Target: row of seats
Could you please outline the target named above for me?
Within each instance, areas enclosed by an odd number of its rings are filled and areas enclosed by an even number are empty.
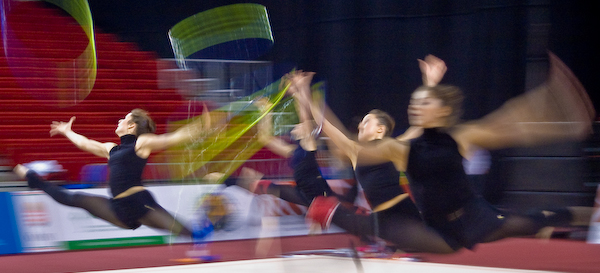
[[[55,120],[66,121],[72,116],[78,116],[73,128],[77,132],[99,141],[119,142],[114,132],[118,121],[134,108],[143,108],[149,111],[157,123],[160,132],[167,131],[167,123],[187,115],[186,103],[175,88],[161,89],[157,75],[159,67],[168,67],[168,64],[160,64],[155,53],[140,51],[134,43],[120,42],[116,36],[96,30],[95,35],[97,62],[96,80],[93,88],[82,101],[63,101],[56,98],[80,98],[78,94],[87,90],[77,88],[82,82],[75,79],[81,69],[73,69],[76,60],[88,46],[89,41],[84,31],[72,17],[58,9],[49,8],[39,1],[14,2],[6,13],[5,22],[7,27],[3,42],[0,46],[0,128],[0,152],[17,163],[45,160],[55,160],[68,171],[67,180],[74,182],[79,181],[82,166],[106,163],[106,159],[81,151],[63,137],[49,137],[49,123]]]
[[[52,89],[57,88],[57,84],[61,84],[61,88],[67,89],[77,87],[76,83],[71,82],[55,78],[29,77],[18,78],[18,77],[11,76],[9,77],[0,77],[0,95],[3,95],[7,93],[22,93],[22,85],[18,83],[24,81],[29,81],[28,86],[28,92],[48,92],[44,89]],[[155,95],[165,94],[161,90],[155,90],[158,85],[158,81],[154,79],[149,80],[143,79],[106,79],[102,78],[96,80],[94,84],[94,94],[118,93],[122,92],[122,89],[131,89],[140,90],[137,92],[130,92],[134,94],[140,93],[142,94]]]
[[[82,71],[72,68],[75,61],[88,45],[88,38],[75,20],[59,10],[48,8],[38,1],[16,2],[6,14],[7,38],[0,46],[0,143],[0,153],[13,159],[14,163],[23,163],[42,160],[55,160],[69,172],[64,179],[74,182],[101,182],[106,180],[106,159],[81,151],[63,137],[49,137],[49,124],[53,121],[67,121],[72,115],[77,117],[73,130],[100,142],[120,142],[114,132],[119,119],[135,107],[148,110],[158,126],[157,133],[164,133],[177,127],[172,122],[186,119],[201,113],[201,102],[185,100],[181,94],[193,94],[187,88],[192,85],[184,80],[192,78],[190,71],[178,69],[172,61],[157,59],[156,53],[140,51],[134,43],[119,42],[116,36],[96,30],[95,37],[97,56],[97,73],[93,89],[87,95],[85,89],[77,88],[82,83],[72,76]],[[260,150],[245,164],[269,175],[291,172],[283,160],[272,160],[279,157],[265,150]],[[178,151],[166,151],[152,156],[144,178],[150,180],[168,180],[168,169],[177,158]],[[226,150],[218,158],[232,158],[238,151]],[[249,140],[245,135],[240,141]],[[34,24],[31,18],[39,19]]]
[[[148,69],[153,70],[161,67],[168,66],[168,64],[160,64],[166,62],[161,60],[149,59],[136,60],[126,59],[97,59],[97,64],[99,68],[114,69],[126,67],[133,67],[144,70]],[[0,66],[6,66],[9,64],[17,64],[24,67],[56,67],[56,64],[72,62],[72,58],[61,57],[53,58],[46,57],[42,58],[26,57],[17,57],[5,56],[0,59]]]

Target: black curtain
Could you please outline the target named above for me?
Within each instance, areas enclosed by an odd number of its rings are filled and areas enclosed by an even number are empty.
[[[600,5],[594,1],[578,0],[569,1],[553,0],[551,7],[551,24],[549,42],[549,48],[555,52],[573,71],[582,83],[594,103],[595,108],[598,113],[600,107],[600,81],[598,80],[600,59],[600,40],[598,38],[600,23]]]
[[[264,0],[255,2],[266,6],[270,17],[275,43],[272,49],[260,59],[273,61],[280,68],[278,77],[292,67],[317,72],[316,80],[327,80],[327,103],[347,126],[354,127],[357,120],[374,107],[394,115],[398,125],[395,134],[399,134],[408,126],[406,112],[410,94],[422,82],[416,59],[433,54],[445,60],[449,69],[443,82],[461,87],[466,95],[464,118],[468,120],[481,117],[499,106],[509,98],[522,93],[525,88],[526,66],[532,56],[528,55],[528,31],[533,23],[529,21],[533,10],[547,11],[550,33],[544,42],[573,68],[589,90],[598,86],[591,80],[596,76],[587,65],[598,63],[596,48],[587,44],[593,37],[597,20],[592,11],[599,9],[583,0],[571,1],[536,0],[522,1],[499,0],[411,1],[385,0],[362,1],[340,0],[315,1],[301,0],[294,1]],[[89,0],[95,22],[100,28],[121,35],[124,39],[138,42],[143,49],[155,51],[162,57],[173,58],[166,32],[176,23],[196,13],[218,6],[248,1],[147,0],[139,2],[108,0]]]
[[[299,68],[317,72],[320,77],[328,82],[327,101],[340,118],[349,125],[371,109],[378,108],[388,112],[394,116],[398,123],[397,135],[407,127],[406,109],[411,93],[422,82],[416,59],[432,54],[446,60],[449,70],[443,82],[460,86],[467,97],[464,117],[468,119],[477,118],[496,108],[507,99],[524,91],[527,18],[528,6],[518,1],[449,1],[445,3],[437,1],[296,1],[292,4],[288,3],[282,13],[271,14],[275,38],[275,47],[265,58],[278,62],[296,62]]]

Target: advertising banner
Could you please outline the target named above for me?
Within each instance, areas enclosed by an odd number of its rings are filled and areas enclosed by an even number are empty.
[[[597,189],[597,192],[594,205],[594,210],[590,221],[590,225],[588,231],[587,242],[593,244],[600,244],[600,184]]]
[[[16,221],[19,231],[19,236],[21,243],[23,252],[34,252],[60,250],[64,249],[61,229],[62,225],[58,219],[59,208],[58,203],[41,191],[26,191],[22,192],[11,192]]]
[[[305,207],[290,203],[270,195],[256,195],[236,186],[226,187],[222,185],[180,185],[150,186],[146,187],[160,205],[168,211],[179,221],[190,229],[208,217],[214,224],[214,231],[205,238],[206,241],[234,240],[270,237],[308,235],[308,228],[304,219]],[[12,192],[15,206],[15,215],[24,252],[98,248],[192,242],[190,237],[174,236],[167,231],[158,230],[143,226],[135,230],[123,229],[115,226],[103,220],[96,218],[83,209],[65,206],[58,203],[41,191]],[[104,188],[71,190],[87,194],[104,196],[108,198],[108,190]],[[327,233],[341,232],[342,230],[334,226]]]

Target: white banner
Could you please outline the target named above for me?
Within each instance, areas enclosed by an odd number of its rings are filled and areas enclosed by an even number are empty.
[[[63,239],[67,241],[92,240],[97,239],[117,238],[151,236],[161,236],[170,235],[169,232],[152,229],[146,226],[142,226],[135,230],[122,229],[103,220],[94,217],[86,211],[80,208],[68,207],[55,202],[55,206],[58,206],[58,219],[63,225],[62,230],[64,234]],[[214,185],[187,185],[183,186],[159,186],[147,187],[159,204],[174,215],[178,220],[187,225],[193,212],[193,202],[209,192],[217,186]],[[107,189],[83,189],[78,191],[90,194],[108,197]]]
[[[597,192],[595,200],[594,208],[593,213],[590,220],[590,225],[588,231],[588,233],[587,242],[593,244],[600,244],[600,184],[597,188]]]
[[[15,210],[15,216],[19,230],[21,244],[23,248],[23,252],[34,252],[58,250],[63,250],[62,226],[58,216],[59,212],[55,201],[43,192],[39,191],[30,191],[26,192],[12,192],[13,205]]]
[[[201,209],[201,204],[206,202],[208,196],[217,196],[225,210],[222,212],[225,216],[216,229],[206,240],[213,241],[246,239],[268,237],[308,235],[308,228],[304,219],[305,207],[290,203],[270,195],[255,195],[237,186],[225,187],[221,185],[170,185],[166,186],[147,186],[158,203],[183,224],[191,228],[193,222],[207,214],[207,208]],[[13,200],[15,204],[17,222],[21,230],[24,252],[59,250],[63,248],[63,242],[72,241],[85,241],[103,239],[160,236],[170,236],[169,232],[150,228],[143,226],[135,230],[122,229],[93,216],[83,209],[65,206],[58,203],[41,191],[13,192]],[[108,197],[107,188],[72,190],[90,194]],[[189,238],[172,238],[173,242],[190,242]],[[332,226],[328,233],[343,232],[339,228]],[[214,213],[215,209],[211,208],[208,213]]]

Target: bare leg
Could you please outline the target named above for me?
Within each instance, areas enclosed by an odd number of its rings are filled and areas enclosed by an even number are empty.
[[[294,178],[298,188],[306,198],[309,201],[318,196],[331,196],[335,194],[329,186],[326,180],[323,178],[316,160],[316,151],[305,151],[302,147],[298,147],[294,152],[293,156],[290,159],[290,164],[294,171]]]
[[[432,228],[427,226],[423,221],[418,218],[400,213],[390,212],[385,211],[368,215],[359,215],[343,206],[339,206],[333,215],[332,222],[352,234],[359,236],[376,236],[389,242],[401,250],[409,252],[422,252],[444,254],[454,253],[455,251],[443,238],[439,233]]]

